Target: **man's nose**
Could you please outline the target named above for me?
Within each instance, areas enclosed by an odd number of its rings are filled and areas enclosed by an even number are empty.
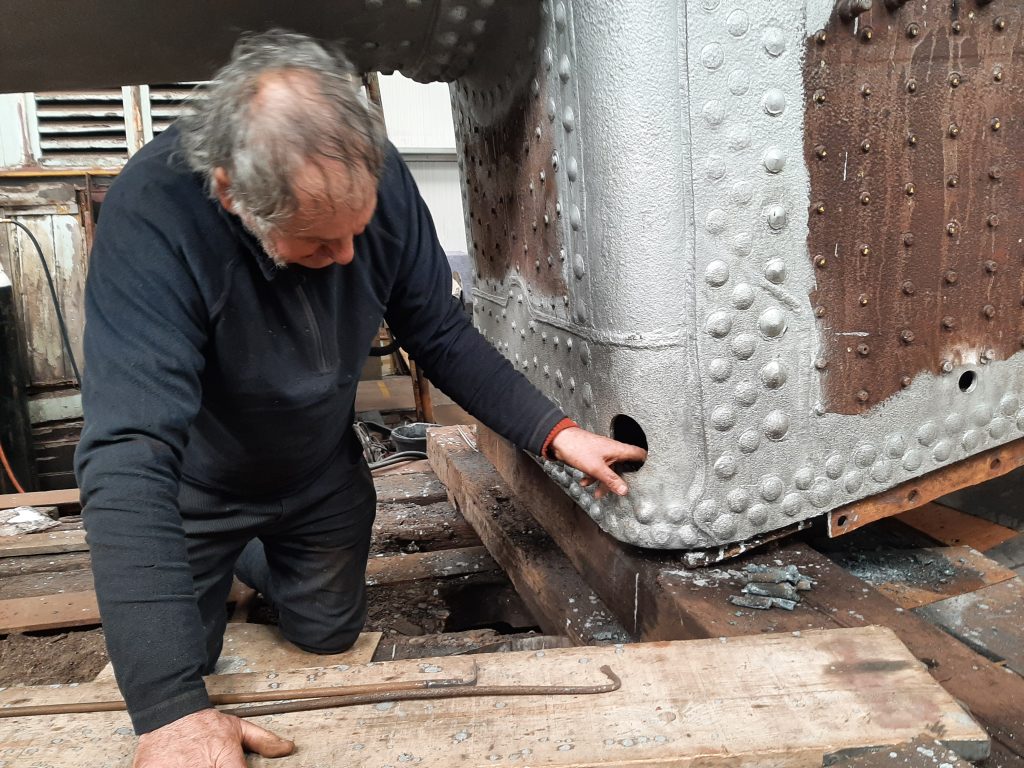
[[[333,246],[331,250],[332,259],[335,263],[342,264],[346,264],[351,262],[354,256],[354,242],[352,238],[348,238]]]

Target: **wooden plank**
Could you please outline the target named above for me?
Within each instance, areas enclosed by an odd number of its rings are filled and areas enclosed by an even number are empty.
[[[447,500],[447,493],[444,487],[433,473],[418,474],[390,475],[374,479],[378,503],[386,503],[403,502],[421,504],[432,504]]]
[[[405,503],[379,503],[373,527],[372,545],[375,551],[424,551],[481,545],[480,541],[469,522],[447,500],[426,505]]]
[[[85,540],[85,532],[81,530],[69,531],[45,532],[31,534],[8,536],[0,536],[0,558],[8,557],[88,551],[88,546]]]
[[[253,757],[250,765],[282,768],[339,764],[360,768],[412,764],[425,768],[477,767],[515,761],[532,766],[633,766],[649,768],[806,768],[821,765],[824,755],[852,749],[905,743],[931,733],[971,759],[987,753],[987,737],[886,629],[870,629],[690,642],[641,644],[475,656],[477,685],[595,685],[606,681],[598,668],[607,664],[623,679],[616,692],[587,696],[525,696],[414,701],[258,718],[254,721],[296,741],[296,754],[271,761]],[[24,718],[0,721],[0,753],[13,762],[25,757],[54,768],[119,766],[129,759],[135,742],[123,713]],[[386,663],[365,669],[404,678],[453,664],[455,658]],[[54,700],[56,692],[80,699],[98,684],[84,684],[73,690],[22,689],[21,697]],[[245,683],[260,691],[268,684],[263,676]],[[329,675],[334,685],[351,671]]]
[[[65,573],[36,574],[6,579],[0,589],[0,595],[12,590],[29,588],[30,594],[42,591],[43,595],[12,597],[0,600],[0,634],[101,624],[95,592],[91,590],[91,571],[77,570]],[[445,578],[501,570],[483,546],[374,558],[367,561],[367,584],[372,586],[403,583],[423,579]],[[79,590],[61,592],[66,589]]]
[[[954,547],[922,548],[910,550],[883,548],[864,551],[856,550],[846,553],[835,553],[830,556],[852,574],[868,582],[898,605],[906,609],[912,609],[1016,578],[1015,572],[969,547]]]
[[[361,633],[353,647],[343,653],[322,655],[305,652],[288,642],[274,625],[242,624],[228,624],[225,631],[223,650],[216,666],[216,674],[283,672],[284,671],[340,665],[364,665],[370,662],[383,635],[378,632]],[[112,665],[108,663],[94,679],[98,681],[114,679]]]
[[[399,411],[415,411],[415,405],[412,378],[404,375],[396,375],[373,380],[360,381],[357,388],[355,411],[359,413],[370,411],[390,412]],[[452,400],[438,390],[433,389],[434,405],[452,405]]]
[[[0,600],[6,601],[22,598],[42,597],[87,592],[94,590],[93,574],[90,568],[79,568],[63,571],[40,572],[9,576],[0,579]]]
[[[393,555],[368,559],[366,571],[366,583],[370,586],[396,584],[424,579],[443,578],[490,571],[500,571],[500,567],[494,561],[483,546],[407,554]]]
[[[950,749],[937,740],[921,738],[906,744],[860,751],[853,755],[828,760],[826,764],[835,768],[918,768],[971,768],[971,764],[961,759],[954,750]]]
[[[92,625],[100,625],[100,615],[95,593],[91,591],[21,598],[0,601],[0,634]]]
[[[1024,623],[1021,618],[1024,613],[1024,580],[1014,579],[922,607],[917,612],[990,659],[1005,663],[1006,667],[1024,676]]]
[[[79,490],[76,488],[64,490],[37,492],[32,492],[21,494],[6,494],[0,495],[0,509],[8,509],[20,506],[51,506],[80,508]]]
[[[547,534],[511,499],[512,493],[488,460],[466,442],[461,432],[473,435],[473,428],[451,427],[431,431],[428,440],[428,454],[436,473],[456,500],[459,508],[470,520],[544,631],[550,634],[566,634],[578,644],[585,645],[597,642],[628,642],[630,637]]]
[[[1024,760],[1024,679],[1002,669],[928,622],[903,609],[802,542],[788,541],[729,563],[736,569],[748,564],[793,565],[814,578],[818,586],[803,595],[803,604],[793,611],[737,611],[727,600],[737,587],[734,579],[721,569],[688,570],[671,554],[644,552],[621,544],[605,533],[529,459],[487,429],[478,430],[478,444],[521,501],[555,541],[626,628],[643,639],[670,639],[729,636],[765,632],[789,632],[840,626],[853,627],[875,624],[891,627],[948,691],[967,705],[1008,752]]]
[[[445,490],[436,477],[429,473],[415,474],[391,475],[375,479],[374,483],[378,494],[378,502],[385,503],[403,501],[413,503],[428,504],[442,501],[447,498]],[[55,506],[65,508],[80,508],[79,489],[66,489],[64,490],[0,495],[0,509],[7,509],[19,506]]]
[[[925,533],[934,539],[948,545],[966,545],[983,552],[1017,536],[1016,531],[938,503],[928,503],[918,508],[902,513],[897,519]]]

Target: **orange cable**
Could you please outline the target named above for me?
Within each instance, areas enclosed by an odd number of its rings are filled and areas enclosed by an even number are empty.
[[[21,494],[25,494],[25,491],[18,481],[9,463],[3,448],[2,442],[0,442],[0,460],[7,475],[12,482],[17,492]]]

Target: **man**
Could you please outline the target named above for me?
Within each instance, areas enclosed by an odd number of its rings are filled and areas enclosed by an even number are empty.
[[[365,620],[364,572],[375,509],[374,487],[351,428],[358,373],[383,318],[435,382],[467,410],[522,447],[566,461],[618,494],[627,490],[611,465],[644,458],[644,451],[586,432],[573,425],[474,330],[450,292],[450,273],[426,208],[396,150],[387,141],[379,115],[361,96],[349,63],[302,36],[273,32],[242,40],[193,115],[161,135],[128,163],[106,199],[92,254],[87,289],[85,428],[76,460],[96,584],[111,659],[139,738],[135,766],[244,767],[243,748],[271,757],[290,753],[292,743],[211,708],[202,679],[220,655],[232,569],[279,608],[281,631],[293,644],[315,653],[336,653],[352,646]]]

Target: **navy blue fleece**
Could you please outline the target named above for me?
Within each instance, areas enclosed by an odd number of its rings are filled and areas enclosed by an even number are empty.
[[[137,732],[146,732],[209,705],[201,674],[205,650],[178,504],[180,480],[244,500],[284,496],[329,472],[338,474],[338,488],[361,455],[351,430],[358,375],[383,318],[435,384],[476,417],[523,448],[539,452],[547,434],[564,416],[475,331],[450,291],[451,275],[429,214],[404,163],[392,147],[380,180],[376,216],[356,241],[353,264],[314,270],[296,266],[278,270],[236,218],[207,196],[201,179],[188,171],[177,155],[177,129],[171,128],[131,159],[106,196],[91,258],[86,290],[84,403],[85,428],[75,461],[108,649]]]

